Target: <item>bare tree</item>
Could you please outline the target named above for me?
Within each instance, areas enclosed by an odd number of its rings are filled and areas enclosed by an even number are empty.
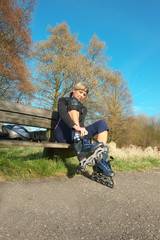
[[[120,71],[109,72],[105,82],[101,87],[101,93],[99,97],[101,103],[99,111],[103,119],[107,121],[110,129],[110,132],[109,137],[110,141],[115,141],[116,143],[120,143],[123,136],[126,132],[128,124],[129,118],[133,113],[132,108],[132,96],[131,96],[127,82],[124,79]]]
[[[39,90],[39,96],[45,106],[50,109],[56,109],[57,105],[57,101],[59,97],[67,94],[72,88],[76,81],[84,81],[83,74],[84,70],[83,67],[86,63],[86,59],[80,52],[82,47],[80,43],[77,39],[76,35],[72,36],[69,30],[69,26],[64,22],[61,24],[57,25],[54,29],[49,26],[48,31],[50,35],[48,40],[39,42],[35,44],[33,51],[33,56],[35,60],[35,66],[37,87]]]
[[[15,0],[2,0],[0,6],[0,59],[0,99],[7,99],[17,101],[20,99],[22,94],[29,94],[34,91],[34,87],[30,80],[29,76],[30,76],[28,68],[27,69],[26,59],[29,59],[29,53],[31,46],[31,33],[29,25],[30,25],[32,19],[31,14],[37,1],[33,0],[22,1],[24,0],[17,1]]]

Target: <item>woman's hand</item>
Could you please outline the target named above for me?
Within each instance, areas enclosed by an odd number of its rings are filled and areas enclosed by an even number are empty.
[[[79,127],[76,125],[75,125],[72,127],[76,130],[75,131],[79,132],[82,137],[88,134],[88,131],[83,127]]]

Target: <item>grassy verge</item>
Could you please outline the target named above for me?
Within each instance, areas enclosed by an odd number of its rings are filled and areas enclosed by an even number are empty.
[[[46,159],[42,157],[43,153],[43,148],[19,147],[8,147],[6,148],[0,148],[0,174],[1,178],[3,178],[7,180],[19,180],[36,178],[43,177],[47,177],[60,176],[64,175],[73,176],[76,172],[76,166],[78,165],[78,161],[74,158],[57,160],[55,159]]]
[[[160,160],[157,160],[159,159],[149,157],[145,158],[134,158],[126,160],[122,159],[116,157],[114,161],[113,166],[115,171],[134,171],[132,170],[141,171],[146,171],[151,169],[160,168]]]
[[[64,176],[68,175],[70,178],[76,174],[76,168],[78,164],[78,161],[76,157],[75,158],[63,159],[56,161],[56,159],[46,159],[42,157],[43,153],[43,148],[17,147],[8,147],[4,148],[0,148],[0,175],[1,179],[10,180],[19,180],[36,178],[45,177]],[[116,156],[115,160],[112,164],[114,171],[121,171],[144,170],[148,170],[154,168],[160,168],[160,159],[152,157],[140,157],[124,158],[120,158]],[[92,168],[88,166],[88,172],[90,173],[92,172]]]

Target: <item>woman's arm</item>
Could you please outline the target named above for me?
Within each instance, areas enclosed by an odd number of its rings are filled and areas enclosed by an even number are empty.
[[[60,117],[66,124],[69,128],[72,128],[75,124],[75,123],[70,117],[67,110],[65,98],[60,98],[58,102],[58,112],[60,116]]]
[[[70,108],[69,113],[66,106],[66,103],[65,98],[60,98],[58,102],[58,111],[61,118],[66,124],[68,127],[73,129],[77,132],[79,132],[81,136],[87,135],[88,134],[87,130],[83,127],[80,127],[79,120],[79,111],[75,110],[71,110]],[[72,105],[71,108],[74,108]]]
[[[76,110],[71,110],[69,113],[69,115],[71,119],[75,124],[72,128],[76,130],[75,131],[80,133],[81,136],[87,135],[88,133],[88,132],[84,127],[80,127],[79,120],[79,112]]]

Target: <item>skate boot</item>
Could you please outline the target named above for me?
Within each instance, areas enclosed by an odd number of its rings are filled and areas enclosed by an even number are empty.
[[[105,155],[102,160],[98,162],[96,160],[96,166],[100,169],[102,170],[103,174],[107,176],[112,177],[115,175],[113,171],[111,170],[110,161],[112,160],[106,161],[106,158],[109,156],[106,157]]]
[[[74,140],[74,146],[79,162],[80,162],[78,167],[77,168],[77,175],[86,170],[87,165],[92,166],[95,164],[95,160],[98,160],[99,156],[100,155],[102,154],[102,150],[104,146],[104,144],[102,143],[96,143],[92,144],[88,142],[85,138],[79,137]]]
[[[113,188],[114,184],[114,182],[112,178],[115,174],[111,169],[110,162],[114,160],[111,156],[109,160],[107,155],[104,155],[102,160],[98,162],[96,160],[95,166],[93,166],[93,172],[91,177],[92,179],[93,180],[97,182],[101,183],[111,188]]]

